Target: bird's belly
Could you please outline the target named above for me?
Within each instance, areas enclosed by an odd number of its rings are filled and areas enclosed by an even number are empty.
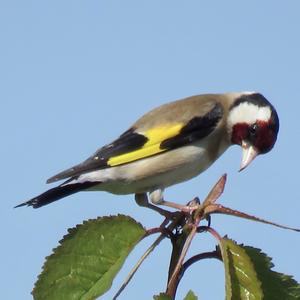
[[[129,164],[119,166],[89,173],[85,177],[89,175],[89,180],[97,180],[103,182],[94,189],[104,190],[116,194],[126,194],[146,192],[159,188],[164,188],[190,179],[196,176],[208,168],[221,153],[216,154],[216,158],[212,159],[211,154],[206,151],[207,147],[203,147],[203,145],[190,145],[151,157],[133,162]],[[221,152],[223,153],[225,149]]]

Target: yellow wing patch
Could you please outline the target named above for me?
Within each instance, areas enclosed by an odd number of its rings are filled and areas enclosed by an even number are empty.
[[[148,141],[144,145],[143,147],[137,150],[127,153],[112,157],[107,162],[109,166],[115,166],[127,163],[154,155],[167,150],[163,149],[160,149],[160,143],[167,139],[175,136],[181,132],[179,131],[183,128],[184,124],[180,123],[176,124],[169,125],[165,125],[158,127],[154,128],[142,133],[143,135],[147,137]]]

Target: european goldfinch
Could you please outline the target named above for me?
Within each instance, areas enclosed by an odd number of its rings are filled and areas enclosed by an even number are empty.
[[[149,112],[143,116],[117,139],[113,142],[101,148],[85,161],[50,178],[46,183],[50,183],[66,179],[62,184],[49,190],[34,198],[17,206],[18,207],[26,205],[36,208],[40,207],[80,191],[89,191],[96,190],[105,191],[115,194],[132,194],[145,196],[148,192],[152,202],[158,204],[164,202],[163,193],[165,188],[190,179],[206,170],[230,145],[240,145],[242,149],[242,158],[240,170],[245,169],[257,155],[269,152],[275,144],[279,128],[279,120],[275,109],[262,94],[254,92],[243,92],[241,93],[209,94],[193,96],[163,105]]]

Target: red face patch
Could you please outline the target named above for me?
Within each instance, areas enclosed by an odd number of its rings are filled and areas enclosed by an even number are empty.
[[[260,152],[261,153],[265,153],[271,150],[274,145],[276,141],[276,135],[274,131],[274,127],[271,122],[267,122],[259,121],[257,123],[258,127],[258,131],[256,136],[253,142],[253,144]]]
[[[248,136],[249,132],[249,125],[246,123],[237,123],[239,124],[235,124],[232,129],[231,141],[234,145],[235,144],[241,145],[243,140],[246,140]]]
[[[253,145],[261,154],[266,153],[271,150],[275,143],[277,135],[275,131],[274,125],[270,122],[258,121],[254,124],[250,125],[246,123],[239,123],[233,126],[231,140],[233,144],[241,145],[242,141],[246,141]]]

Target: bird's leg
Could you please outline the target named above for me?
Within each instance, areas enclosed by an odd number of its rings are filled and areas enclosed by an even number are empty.
[[[156,205],[162,205],[176,209],[189,214],[193,212],[194,210],[198,208],[198,204],[196,204],[192,201],[187,205],[182,205],[177,203],[166,201],[164,200],[163,193],[164,190],[162,189],[157,189],[155,190],[150,192],[149,195],[151,202]]]
[[[138,193],[140,194],[135,194],[135,200],[136,202],[139,206],[149,208],[157,212],[162,215],[168,219],[172,219],[173,217],[173,213],[169,211],[168,211],[149,203],[148,198],[146,193]]]

